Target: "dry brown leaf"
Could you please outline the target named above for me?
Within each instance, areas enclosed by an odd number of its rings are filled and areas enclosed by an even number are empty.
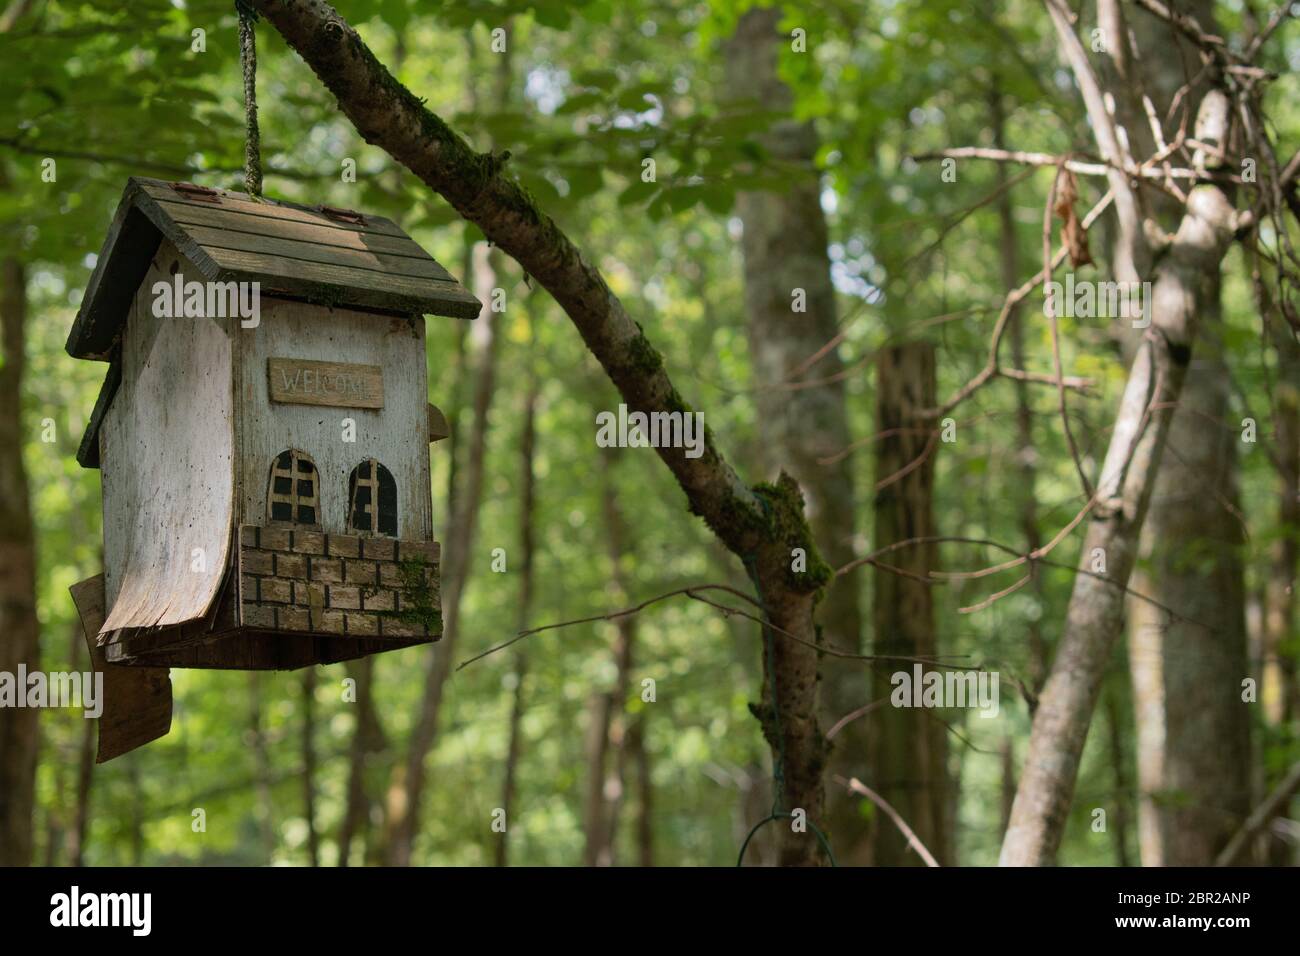
[[[1060,233],[1061,241],[1067,250],[1072,266],[1077,267],[1093,263],[1088,244],[1087,234],[1080,221],[1075,208],[1078,199],[1077,182],[1075,176],[1069,169],[1063,168],[1058,182],[1056,202],[1054,212],[1063,222]]]

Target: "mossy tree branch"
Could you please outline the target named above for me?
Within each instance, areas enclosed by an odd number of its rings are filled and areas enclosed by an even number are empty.
[[[478,152],[391,75],[356,33],[331,6],[319,0],[257,0],[252,4],[284,36],[338,100],[341,109],[369,144],[380,146],[441,195],[491,241],[518,261],[560,304],[631,409],[647,412],[689,410],[671,381],[660,356],[601,275],[550,217],[541,211],[526,190],[506,174],[497,155]],[[751,553],[770,536],[765,508],[724,459],[709,432],[700,458],[688,459],[681,448],[657,449],[690,500],[691,506],[734,553]]]
[[[501,157],[478,152],[391,75],[339,13],[322,0],[252,0],[252,4],[307,62],[366,141],[385,150],[449,202],[467,220],[477,225],[488,239],[518,261],[560,304],[631,410],[648,413],[689,411],[655,348],[592,263],[505,171]],[[656,449],[684,492],[690,508],[745,563],[773,626],[816,642],[812,611],[833,573],[819,557],[804,517],[802,496],[796,483],[784,475],[775,485],[745,486],[718,448],[707,428],[703,455],[688,459],[683,448]],[[817,651],[778,637],[766,665],[764,730],[782,767],[784,802],[817,820],[821,814],[824,746],[815,715]],[[819,858],[814,841],[787,839],[781,855],[787,863],[814,863]],[[792,572],[792,551],[798,547],[806,553],[806,572]]]

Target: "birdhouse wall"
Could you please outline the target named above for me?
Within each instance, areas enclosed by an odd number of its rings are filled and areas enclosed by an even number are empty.
[[[206,318],[154,316],[153,284],[171,280],[175,271],[197,279],[200,275],[170,242],[163,240],[132,302],[121,338],[121,383],[100,430],[104,516],[105,599],[110,611],[103,630],[180,624],[206,614],[218,591],[230,548],[233,504],[232,350],[229,321]]]
[[[288,450],[307,455],[315,469],[318,500],[314,524],[319,531],[335,534],[356,533],[350,522],[350,476],[365,461],[373,459],[390,472],[396,487],[396,531],[390,536],[413,541],[432,541],[433,534],[429,466],[425,331],[423,318],[408,319],[341,308],[332,308],[262,295],[259,327],[238,330],[235,344],[236,422],[239,524],[265,527],[274,521],[267,504],[274,462]]]
[[[245,626],[259,629],[409,640],[395,646],[438,639],[442,632],[439,571],[440,547],[436,542],[403,541],[381,536],[358,536],[308,531],[296,528],[241,526],[239,556],[241,621]],[[386,650],[394,644],[387,640],[377,647]]]

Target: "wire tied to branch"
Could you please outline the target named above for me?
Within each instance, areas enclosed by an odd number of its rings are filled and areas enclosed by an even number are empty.
[[[245,160],[245,191],[251,196],[260,198],[262,194],[262,173],[260,155],[260,137],[257,114],[256,91],[256,55],[254,26],[259,14],[244,0],[234,0],[239,19],[239,38],[244,94],[246,129]]]

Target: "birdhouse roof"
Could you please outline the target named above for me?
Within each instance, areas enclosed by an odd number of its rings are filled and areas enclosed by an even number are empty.
[[[406,315],[421,314],[474,318],[481,308],[479,301],[390,219],[348,210],[255,199],[243,193],[131,176],[128,182],[65,346],[70,356],[109,361],[137,290],[163,237],[174,243],[207,281],[257,281],[263,294],[280,295],[330,305]]]

